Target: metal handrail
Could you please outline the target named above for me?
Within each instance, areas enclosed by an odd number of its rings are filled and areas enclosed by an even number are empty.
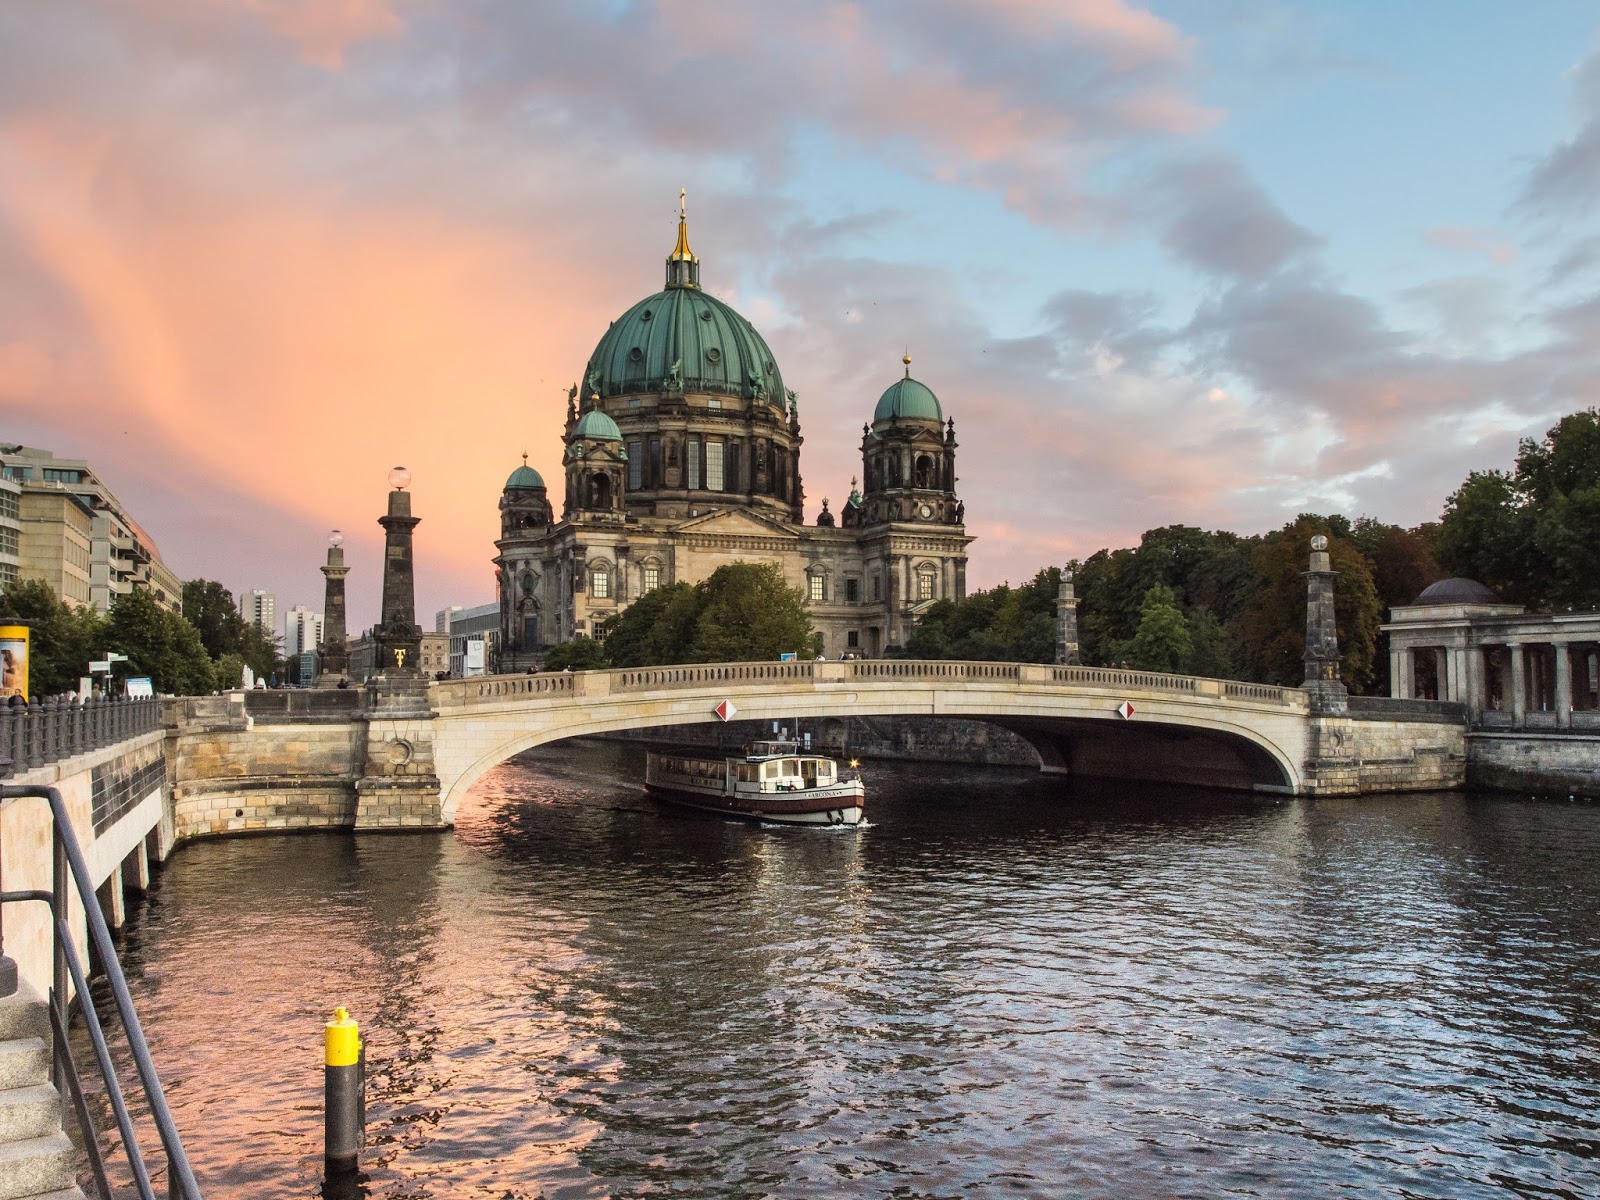
[[[51,891],[0,892],[0,902],[43,901],[51,906],[54,955],[49,1004],[53,1029],[53,1062],[57,1088],[72,1100],[86,1152],[103,1200],[115,1200],[106,1178],[104,1159],[65,1034],[70,1020],[67,985],[69,978],[75,988],[140,1200],[157,1200],[137,1140],[132,1118],[111,1058],[107,1039],[88,991],[87,972],[75,946],[69,919],[69,886],[76,889],[83,908],[90,941],[105,972],[132,1057],[167,1160],[170,1196],[177,1200],[203,1200],[158,1078],[112,939],[60,792],[54,787],[0,785],[0,798],[40,797],[48,800],[52,821],[53,870]]]

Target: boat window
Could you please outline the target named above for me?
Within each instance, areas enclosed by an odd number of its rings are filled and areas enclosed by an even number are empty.
[[[795,776],[799,774],[799,764],[797,760],[791,759],[783,760],[783,774],[786,776]]]
[[[779,773],[779,768],[780,764],[775,762],[771,763],[763,764],[763,778],[770,780],[778,779]]]

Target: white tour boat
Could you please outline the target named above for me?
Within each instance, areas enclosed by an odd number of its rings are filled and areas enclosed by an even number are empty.
[[[794,741],[775,740],[750,743],[741,755],[727,756],[704,750],[647,751],[645,790],[673,803],[724,815],[780,824],[854,826],[862,822],[864,787],[858,773],[851,770],[841,773],[834,759],[800,750]]]

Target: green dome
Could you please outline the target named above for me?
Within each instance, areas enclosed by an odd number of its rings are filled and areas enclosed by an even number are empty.
[[[597,391],[603,397],[658,392],[667,389],[748,397],[760,392],[767,402],[783,408],[787,397],[772,351],[749,322],[729,306],[695,287],[672,287],[642,299],[615,321],[599,342],[586,369],[581,393],[587,396]],[[676,363],[677,380],[671,378]]]
[[[582,415],[575,428],[573,436],[581,439],[599,441],[622,441],[622,435],[615,421],[605,413],[597,409],[592,409]]]
[[[545,484],[538,472],[524,463],[513,472],[506,481],[505,489],[544,489]]]
[[[902,420],[923,419],[939,423],[943,420],[942,409],[936,396],[929,388],[908,376],[897,381],[883,393],[876,407],[873,419],[874,423],[887,421],[897,418]]]

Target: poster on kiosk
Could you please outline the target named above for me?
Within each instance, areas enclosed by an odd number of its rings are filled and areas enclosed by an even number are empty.
[[[29,664],[30,630],[27,626],[0,623],[0,702],[4,702],[13,696],[21,696],[25,701],[29,694]]]

